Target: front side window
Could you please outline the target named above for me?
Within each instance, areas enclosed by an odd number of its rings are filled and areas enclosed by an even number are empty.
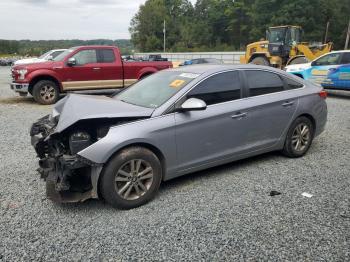
[[[228,72],[220,73],[210,77],[202,82],[187,94],[187,97],[190,98],[194,97],[202,100],[208,105],[209,105],[240,99],[241,97],[241,88],[239,75],[238,71],[232,71]]]
[[[267,94],[277,92],[283,91],[284,89],[284,85],[281,79],[277,74],[269,72],[262,71],[248,70],[250,71],[246,71],[246,76],[248,81],[249,87],[249,96],[255,96]]]
[[[339,64],[341,55],[341,53],[332,53],[327,55],[326,55],[314,61],[313,65],[318,66],[336,65]]]
[[[127,89],[113,97],[116,99],[128,103],[140,106],[151,108],[157,108],[168,100],[180,90],[193,80],[199,76],[199,74],[190,73],[175,71],[161,71],[150,76],[138,82],[131,86]]]
[[[97,63],[97,59],[96,50],[92,49],[88,49],[90,50],[84,50],[80,51],[73,56],[73,59],[74,57],[76,61],[76,65],[83,65],[91,63]]]
[[[104,63],[111,63],[115,62],[115,58],[114,51],[111,49],[102,49],[100,50],[99,51],[99,62]]]

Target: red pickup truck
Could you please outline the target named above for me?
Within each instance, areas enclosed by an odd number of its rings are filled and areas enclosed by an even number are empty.
[[[109,89],[122,88],[128,86],[142,78],[158,71],[172,67],[172,63],[167,61],[152,61],[128,62],[122,60],[119,49],[113,46],[84,46],[70,48],[55,58],[51,61],[44,62],[33,64],[20,65],[12,67],[12,78],[11,89],[24,96],[30,93],[39,104],[53,104],[58,100],[60,93],[65,93],[69,91],[102,91]]]

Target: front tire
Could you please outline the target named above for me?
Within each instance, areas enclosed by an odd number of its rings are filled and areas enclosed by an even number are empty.
[[[294,158],[300,157],[304,156],[309,149],[312,143],[314,135],[314,128],[313,124],[309,118],[305,117],[298,117],[292,124],[288,131],[283,150],[283,154],[289,157]]]
[[[39,103],[44,105],[48,105],[56,103],[59,97],[59,90],[57,85],[55,82],[48,80],[41,80],[34,85],[32,93],[33,96],[35,101]]]
[[[160,186],[162,175],[162,170],[160,162],[156,155],[151,151],[142,147],[131,147],[121,151],[109,161],[103,171],[99,186],[100,184],[100,192],[105,201],[116,208],[123,209],[131,209],[142,205],[154,198]]]

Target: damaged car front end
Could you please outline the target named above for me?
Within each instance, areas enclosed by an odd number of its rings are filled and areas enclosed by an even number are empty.
[[[87,132],[81,131],[76,131],[69,136],[68,140],[63,136],[59,134],[53,134],[55,128],[57,124],[52,115],[47,115],[32,125],[30,133],[31,137],[31,142],[35,149],[39,158],[40,158],[38,171],[43,179],[46,181],[46,190],[48,198],[56,202],[75,202],[97,197],[97,184],[93,183],[93,177],[97,177],[103,167],[76,154],[93,143],[92,137]]]
[[[30,130],[31,143],[35,150],[39,159],[39,168],[36,170],[40,173],[40,177],[46,181],[46,188],[47,198],[56,202],[79,202],[84,201],[90,198],[98,198],[98,178],[103,167],[103,163],[96,163],[81,156],[79,152],[90,146],[106,136],[111,126],[115,126],[145,117],[151,113],[143,114],[131,111],[131,114],[127,117],[118,115],[120,106],[115,100],[110,103],[110,98],[100,99],[92,96],[74,95],[70,95],[56,104],[53,110],[52,114],[46,116],[33,123]],[[85,100],[94,101],[96,107],[86,108]],[[106,114],[108,111],[116,113]],[[95,114],[90,114],[92,110]]]

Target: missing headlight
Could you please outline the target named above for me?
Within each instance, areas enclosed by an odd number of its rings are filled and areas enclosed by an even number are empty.
[[[97,129],[97,140],[99,140],[107,135],[108,132],[110,128],[110,126],[103,126]]]
[[[69,144],[70,150],[72,155],[77,153],[82,150],[91,145],[92,143],[91,137],[89,133],[83,131],[79,131],[74,133],[69,137]]]

